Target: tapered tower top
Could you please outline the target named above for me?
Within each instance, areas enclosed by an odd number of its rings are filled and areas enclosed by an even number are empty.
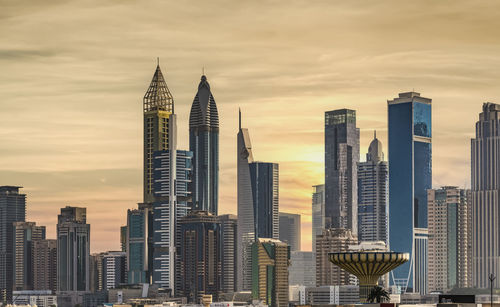
[[[163,111],[174,112],[174,103],[173,98],[168,88],[158,63],[156,69],[149,87],[143,99],[144,111],[145,112],[153,111],[158,110]]]
[[[190,119],[189,124],[191,129],[202,127],[218,130],[219,126],[219,121],[217,107],[213,96],[210,89],[210,86],[205,75],[201,75],[201,80],[198,87],[198,91],[194,99],[191,110],[190,115]]]

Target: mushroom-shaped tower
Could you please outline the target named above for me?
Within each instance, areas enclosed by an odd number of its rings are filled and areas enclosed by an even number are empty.
[[[337,253],[329,253],[329,261],[358,277],[359,281],[360,302],[365,304],[372,288],[377,285],[379,278],[409,260],[409,253],[387,252],[341,252]]]

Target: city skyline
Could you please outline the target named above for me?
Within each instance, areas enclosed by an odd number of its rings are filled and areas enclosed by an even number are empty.
[[[68,205],[88,208],[88,223],[92,225],[91,250],[119,249],[119,226],[126,224],[126,209],[135,208],[142,198],[142,133],[141,100],[158,56],[167,82],[176,102],[180,149],[188,149],[188,124],[189,110],[204,65],[216,98],[221,122],[220,151],[221,155],[219,213],[236,213],[236,187],[235,132],[237,128],[237,109],[240,105],[245,115],[245,124],[252,132],[252,141],[259,150],[259,159],[280,163],[280,210],[302,214],[302,250],[310,250],[311,185],[323,184],[323,112],[347,107],[356,110],[358,126],[361,130],[360,152],[366,152],[372,133],[376,129],[387,153],[387,134],[386,101],[401,92],[414,90],[433,99],[433,188],[445,185],[470,186],[470,140],[473,136],[477,112],[485,101],[499,102],[500,92],[493,86],[498,78],[495,68],[500,65],[493,57],[500,46],[475,33],[487,26],[494,28],[493,21],[486,18],[480,26],[467,29],[467,41],[460,43],[462,31],[451,29],[461,21],[464,30],[475,19],[461,19],[471,7],[467,5],[447,13],[444,5],[436,7],[437,13],[449,18],[451,24],[442,28],[447,40],[440,42],[431,34],[425,47],[391,46],[392,50],[386,49],[391,37],[379,34],[374,50],[350,53],[360,42],[334,34],[340,43],[321,44],[318,37],[299,34],[298,41],[320,46],[290,51],[284,41],[296,28],[286,29],[290,24],[281,25],[274,34],[263,28],[252,30],[238,23],[237,33],[250,34],[248,42],[233,37],[236,47],[227,46],[230,58],[216,54],[224,38],[221,21],[209,26],[211,30],[219,30],[204,48],[185,55],[169,48],[162,40],[178,43],[182,50],[193,48],[192,43],[184,41],[168,29],[159,29],[163,36],[154,38],[154,47],[145,52],[140,46],[131,48],[135,53],[118,52],[123,43],[109,41],[109,54],[101,54],[101,49],[83,48],[84,43],[72,37],[75,47],[57,50],[60,36],[44,37],[48,40],[42,43],[31,34],[32,45],[10,35],[8,31],[27,29],[26,25],[49,13],[35,7],[28,10],[13,3],[0,18],[2,39],[13,41],[0,50],[0,62],[4,63],[0,91],[4,108],[0,118],[0,139],[10,147],[2,153],[0,180],[4,185],[20,185],[27,196],[27,219],[47,228],[47,238],[55,238],[55,226],[59,209]],[[104,23],[104,14],[110,7],[100,6],[95,14],[96,24],[106,26],[101,36],[81,38],[97,43],[112,34],[114,24]],[[385,5],[373,6],[353,12],[346,3],[338,9],[362,19],[369,9],[377,11],[387,9],[378,19],[395,12]],[[403,28],[422,41],[435,20],[418,28]],[[470,47],[470,42],[482,43],[472,56],[466,51],[449,51],[461,43]],[[273,55],[264,50],[261,44],[263,38],[279,50]],[[283,8],[286,16],[297,14],[297,9],[273,5],[271,13]],[[59,13],[79,5],[72,3],[65,7],[52,3],[50,7]],[[129,3],[116,13],[122,17],[131,14],[132,7]],[[69,21],[58,15],[51,21],[57,26],[67,25]],[[296,61],[296,57],[278,58],[286,52],[309,59]],[[15,13],[21,22],[7,25],[8,19]],[[237,17],[247,20],[251,17],[240,15],[224,19],[235,22]],[[356,27],[366,27],[377,21],[370,19]],[[247,43],[251,50],[234,56]],[[427,13],[419,11],[412,18],[425,18]],[[348,24],[346,17],[329,25]],[[48,28],[42,27],[35,32],[47,35]],[[81,13],[79,17],[87,21],[92,15]],[[478,76],[474,71],[482,69],[490,72]],[[322,9],[319,5],[310,9],[316,14]],[[383,24],[371,31],[380,31],[389,25]],[[407,68],[413,69],[411,77],[403,73]],[[249,11],[256,12],[259,8],[248,4]],[[186,23],[186,31],[197,32]],[[395,60],[398,64],[381,69]],[[128,34],[125,41],[132,40],[134,34]],[[325,12],[326,16],[338,16],[333,12]],[[308,25],[300,23],[307,33]],[[202,9],[193,9],[196,16]],[[130,22],[136,25],[141,17]],[[345,41],[348,47],[338,48]]]

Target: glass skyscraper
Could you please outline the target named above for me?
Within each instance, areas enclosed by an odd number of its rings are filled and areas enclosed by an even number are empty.
[[[312,202],[312,250],[315,251],[316,245],[316,236],[321,235],[325,226],[325,189],[324,185],[317,185],[313,187]]]
[[[388,162],[384,161],[384,157],[382,149],[382,144],[377,138],[375,132],[374,138],[369,147],[365,162],[358,163],[358,237],[359,241],[382,241],[387,244],[388,242],[388,197]]]
[[[500,165],[499,161],[500,151],[500,104],[484,103],[476,127],[476,137],[471,140],[471,182],[472,204],[472,243],[473,262],[472,267],[473,277],[472,286],[479,288],[489,288],[488,274],[493,274],[496,278],[493,285],[496,288],[500,287],[500,225],[499,221],[500,203]]]
[[[419,93],[414,92],[400,93],[399,97],[388,101],[389,188],[389,242],[391,251],[411,253],[411,261],[400,266],[391,273],[391,279],[394,284],[401,286],[403,291],[412,288],[414,292],[425,294],[427,290],[427,191],[432,187],[432,148],[431,99],[421,97]]]
[[[128,283],[130,284],[149,283],[151,279],[150,277],[152,270],[152,262],[151,258],[152,252],[152,244],[153,214],[152,205],[148,204],[139,204],[139,208],[134,210],[128,210],[127,215],[127,273]]]
[[[359,146],[360,133],[358,128],[356,128],[356,111],[344,109],[325,112],[325,212],[325,228],[343,228],[350,229],[355,236],[358,230],[357,223],[357,162],[359,162]]]
[[[189,121],[189,142],[190,150],[193,154],[192,204],[193,210],[198,210],[207,211],[215,215],[218,215],[218,196],[219,162],[219,120],[217,108],[214,98],[211,92],[210,86],[205,75],[203,75],[199,84],[197,93],[192,104]]]
[[[268,238],[279,239],[279,166],[277,163],[257,162],[252,162],[250,165],[250,174],[253,198],[254,205],[253,205],[255,221],[254,220],[256,238]]]

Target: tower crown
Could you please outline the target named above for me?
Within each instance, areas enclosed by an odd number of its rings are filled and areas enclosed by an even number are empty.
[[[190,119],[189,123],[191,128],[204,127],[208,127],[214,129],[219,129],[219,121],[217,107],[213,96],[210,89],[210,86],[205,75],[202,75],[201,80],[198,87],[198,91],[194,99],[191,110],[190,115]]]
[[[165,81],[159,65],[158,64],[149,87],[147,91],[144,96],[143,100],[144,112],[154,111],[156,110],[165,111],[173,113],[174,111],[174,103],[173,98],[169,90]]]

